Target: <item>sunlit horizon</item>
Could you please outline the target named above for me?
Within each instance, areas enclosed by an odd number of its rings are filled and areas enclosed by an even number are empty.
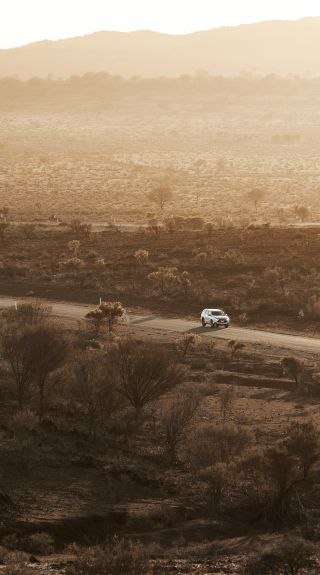
[[[167,34],[175,34],[179,35],[228,26],[232,27],[236,26],[276,20],[287,21],[320,16],[319,2],[312,0],[306,0],[303,4],[298,0],[289,3],[272,0],[267,3],[258,3],[254,0],[244,0],[240,3],[234,0],[227,0],[222,4],[214,0],[190,0],[186,2],[182,0],[164,0],[160,3],[143,0],[137,0],[133,3],[128,0],[107,1],[103,0],[67,0],[27,0],[11,0],[9,4],[0,6],[0,48],[6,49],[46,40],[52,41],[86,35],[102,31],[127,32],[146,30]]]

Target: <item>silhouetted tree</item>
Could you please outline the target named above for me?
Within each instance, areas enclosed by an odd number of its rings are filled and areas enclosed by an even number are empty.
[[[301,205],[296,205],[294,208],[294,214],[299,218],[301,222],[305,222],[310,216],[310,211],[308,207]]]
[[[150,201],[154,202],[160,209],[162,211],[168,202],[172,201],[173,197],[173,193],[171,187],[167,184],[163,183],[156,186],[148,193],[148,197]]]
[[[3,358],[9,366],[15,382],[16,387],[17,399],[19,408],[22,409],[24,405],[27,392],[34,378],[36,356],[34,356],[34,349],[32,345],[32,326],[24,327],[13,324],[8,324],[2,329],[1,336],[1,346]]]
[[[183,439],[197,411],[200,404],[200,397],[196,395],[180,393],[177,397],[174,398],[168,407],[162,419],[165,430],[165,444],[171,461],[175,461],[177,457],[177,448]]]
[[[258,203],[260,203],[266,196],[266,191],[260,188],[253,188],[247,192],[246,196],[249,201],[253,202],[256,211],[257,211]]]
[[[85,421],[88,428],[89,434],[95,436],[98,426],[103,427],[107,419],[121,407],[123,400],[117,390],[117,386],[112,367],[106,364],[105,354],[98,351],[93,350],[77,355],[74,359],[72,367],[72,376],[74,381],[73,390],[75,399],[79,407],[79,410]]]
[[[34,358],[35,364],[33,370],[35,382],[38,388],[39,396],[39,413],[41,419],[43,417],[45,410],[46,392],[50,375],[55,371],[62,366],[66,359],[68,354],[68,342],[61,332],[54,325],[46,324],[38,324],[33,327],[28,334],[31,340],[30,345],[30,354]]]
[[[134,407],[137,417],[146,405],[156,400],[179,384],[183,382],[185,377],[185,370],[174,362],[171,356],[165,350],[154,344],[150,343],[141,343],[135,340],[129,339],[120,342],[111,359],[115,366],[119,381],[119,391],[129,402]]]

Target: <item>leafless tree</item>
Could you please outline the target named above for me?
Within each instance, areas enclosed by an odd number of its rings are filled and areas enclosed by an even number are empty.
[[[123,405],[123,400],[117,390],[115,378],[113,373],[112,366],[107,367],[105,364],[105,355],[99,351],[89,351],[74,358],[72,370],[72,375],[74,382],[73,388],[75,397],[88,428],[89,434],[95,437],[98,426],[103,427],[107,419]]]
[[[177,365],[166,351],[155,344],[149,343],[141,343],[133,339],[128,339],[120,342],[111,359],[113,362],[119,378],[119,388],[120,392],[134,408],[136,413],[136,420],[146,405],[156,400],[179,384],[183,382],[185,377],[185,371],[181,366]]]
[[[7,324],[3,329],[1,335],[2,352],[4,357],[10,368],[15,381],[19,408],[23,408],[27,391],[34,382],[37,386],[39,391],[39,413],[41,418],[43,416],[45,403],[45,393],[48,376],[55,370],[62,365],[67,353],[67,344],[66,340],[55,327],[44,323],[37,323],[39,324],[23,326],[19,324]]]
[[[22,327],[16,324],[8,324],[2,329],[1,336],[1,346],[3,358],[9,366],[15,382],[18,406],[22,409],[24,405],[27,392],[34,378],[35,363],[36,359],[33,354],[34,350],[32,343],[32,326]]]
[[[35,382],[38,388],[39,396],[39,415],[41,419],[45,413],[46,391],[50,375],[63,365],[67,357],[68,351],[68,341],[55,326],[46,323],[37,325],[32,328],[29,333],[30,340],[30,355],[34,358],[35,364],[33,369],[34,373]]]
[[[173,193],[171,188],[168,184],[164,183],[160,183],[151,190],[148,194],[148,198],[153,202],[158,205],[161,211],[164,209],[166,203],[171,201],[173,198]]]
[[[200,398],[198,395],[184,394],[180,393],[178,396],[173,398],[168,408],[163,417],[163,420],[165,432],[165,443],[167,448],[167,452],[172,462],[175,461],[177,457],[177,448],[183,439],[187,430],[192,422],[200,404]]]
[[[247,199],[253,202],[256,211],[257,211],[258,203],[262,201],[265,197],[266,195],[266,191],[261,188],[254,188],[250,190],[249,190],[246,195]]]

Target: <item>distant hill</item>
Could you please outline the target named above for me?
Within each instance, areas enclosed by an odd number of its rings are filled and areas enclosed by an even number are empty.
[[[24,80],[35,76],[44,77],[51,75],[64,78],[74,75],[82,75],[88,72],[108,72],[113,75],[128,77],[137,75],[145,77],[174,76],[204,71],[214,75],[236,75],[242,73],[314,76],[320,76],[320,17],[291,21],[273,21],[235,27],[220,28],[184,35],[169,35],[148,31],[142,31],[126,33],[102,31],[85,36],[56,41],[43,41],[13,49],[0,50],[0,77],[16,76]]]

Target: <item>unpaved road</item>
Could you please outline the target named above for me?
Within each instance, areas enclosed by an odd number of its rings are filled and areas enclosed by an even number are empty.
[[[181,333],[191,332],[216,338],[220,338],[230,340],[232,339],[253,344],[259,344],[265,347],[281,348],[281,349],[315,354],[320,353],[320,339],[310,338],[298,336],[237,327],[231,325],[228,329],[221,328],[217,330],[210,329],[209,327],[204,328],[200,325],[200,321],[193,321],[181,319],[163,318],[153,315],[141,315],[129,313],[128,318],[128,324],[164,331]],[[92,305],[76,304],[64,302],[47,302],[52,308],[54,315],[66,318],[79,319],[83,319],[85,315],[93,306]],[[10,307],[18,300],[13,298],[0,296],[0,308]]]

